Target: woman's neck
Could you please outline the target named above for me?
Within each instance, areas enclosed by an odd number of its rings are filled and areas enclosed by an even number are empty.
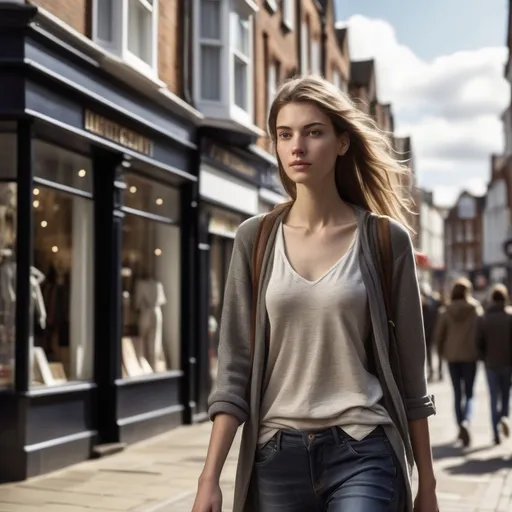
[[[329,183],[315,189],[301,185],[297,185],[297,197],[293,204],[287,217],[287,224],[294,226],[300,226],[312,231],[320,229],[326,226],[340,225],[354,221],[355,214],[352,208],[340,198],[335,183]]]

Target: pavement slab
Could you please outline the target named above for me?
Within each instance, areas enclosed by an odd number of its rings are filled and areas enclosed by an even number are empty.
[[[210,423],[196,425],[180,427],[168,433],[128,447],[125,451],[100,459],[91,460],[66,469],[18,483],[0,485],[0,512],[191,512],[199,475],[202,469],[210,435]],[[463,449],[454,443],[457,434],[453,418],[451,389],[448,380],[431,384],[431,391],[436,395],[437,413],[430,421],[433,451],[438,482],[438,493],[441,512],[512,512],[512,443],[508,441],[499,446],[492,445],[489,406],[484,373],[480,367],[477,379],[475,413],[472,427],[473,441],[471,448]],[[223,512],[231,512],[238,449],[240,438],[239,432],[230,453],[221,479],[224,501]]]

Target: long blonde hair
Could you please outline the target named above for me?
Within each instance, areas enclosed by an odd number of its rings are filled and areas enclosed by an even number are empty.
[[[269,132],[275,147],[277,140],[276,123],[280,109],[289,103],[304,102],[313,104],[329,117],[337,134],[348,132],[350,139],[349,149],[344,155],[337,158],[335,169],[335,180],[338,193],[343,200],[380,215],[385,215],[400,221],[412,232],[407,217],[411,213],[409,200],[400,193],[400,180],[410,172],[408,168],[393,157],[394,149],[388,135],[380,129],[372,118],[360,110],[349,97],[325,79],[315,76],[306,76],[288,80],[279,87],[269,113],[268,124]],[[296,185],[286,174],[278,156],[277,158],[280,179],[285,190],[293,202],[297,196]]]

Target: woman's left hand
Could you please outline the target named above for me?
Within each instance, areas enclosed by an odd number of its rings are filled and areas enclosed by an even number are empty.
[[[435,489],[422,489],[420,488],[417,493],[416,498],[414,502],[414,512],[439,512],[439,508],[436,494]]]

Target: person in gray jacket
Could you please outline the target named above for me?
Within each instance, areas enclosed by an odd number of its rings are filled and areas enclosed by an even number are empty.
[[[199,482],[193,512],[221,512],[222,499],[219,478],[238,426],[244,424],[236,477],[233,512],[413,512],[438,512],[428,419],[436,410],[426,385],[425,344],[413,246],[407,226],[406,208],[398,180],[404,169],[393,156],[388,135],[378,130],[372,118],[357,108],[346,94],[321,77],[308,76],[287,81],[280,88],[269,112],[269,130],[276,147],[280,177],[290,200],[268,216],[275,221],[254,258],[255,241],[262,225],[259,215],[242,223],[237,232],[226,286],[220,328],[218,384],[209,399],[209,412],[213,425],[206,461]],[[418,473],[417,495],[413,500],[411,480],[414,463]],[[388,257],[380,258],[379,240],[386,243]],[[378,226],[385,226],[388,237],[377,238]],[[380,262],[385,262],[386,277],[378,271]],[[385,294],[381,282],[388,283]],[[391,305],[388,319],[386,305]]]
[[[510,437],[509,412],[510,389],[512,382],[512,311],[508,304],[509,300],[508,291],[504,285],[498,284],[491,289],[491,302],[483,317],[479,321],[477,344],[481,357],[485,364],[490,396],[491,418],[495,444],[501,444],[501,436]]]
[[[466,448],[471,444],[470,424],[473,410],[473,393],[479,355],[476,342],[477,324],[478,317],[483,313],[480,303],[472,297],[472,285],[469,280],[462,278],[455,281],[452,288],[451,301],[440,314],[436,327],[435,340],[439,356],[448,363],[448,367],[453,387],[455,416],[459,429],[458,437]]]

